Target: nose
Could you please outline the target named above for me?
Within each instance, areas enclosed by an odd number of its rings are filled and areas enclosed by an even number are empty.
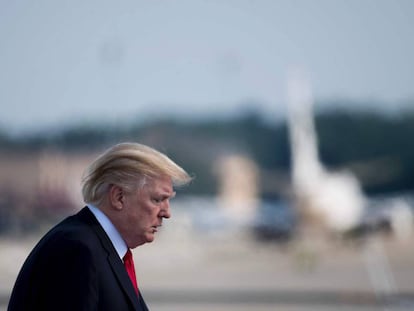
[[[170,206],[169,200],[165,200],[160,212],[160,216],[164,218],[168,218],[167,219],[171,217]]]

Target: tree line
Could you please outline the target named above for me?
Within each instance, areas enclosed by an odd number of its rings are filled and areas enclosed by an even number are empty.
[[[286,120],[272,123],[267,121],[257,112],[251,111],[233,118],[208,119],[196,121],[164,118],[144,123],[137,121],[123,126],[87,125],[79,125],[60,130],[17,137],[12,137],[0,132],[0,150],[12,150],[25,152],[48,149],[58,149],[67,152],[76,152],[100,149],[120,141],[138,141],[155,147],[170,155],[179,163],[195,175],[196,180],[187,191],[198,194],[211,194],[215,192],[217,185],[211,163],[220,155],[228,153],[241,153],[253,159],[261,170],[285,172],[289,172],[291,165],[289,134]],[[358,110],[343,109],[319,111],[314,118],[318,137],[319,156],[323,164],[332,169],[349,169],[361,180],[364,191],[369,194],[412,191],[414,183],[414,145],[412,141],[414,134],[414,110],[406,110],[399,114],[382,113],[371,110]]]

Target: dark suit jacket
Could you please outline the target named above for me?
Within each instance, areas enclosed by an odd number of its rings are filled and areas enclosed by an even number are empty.
[[[137,296],[123,264],[111,242],[102,227],[88,208],[83,208],[80,212],[64,220],[48,232],[35,247],[25,262],[17,278],[8,307],[8,311],[27,310],[58,311],[99,310],[129,310],[144,311],[148,310],[141,296]]]

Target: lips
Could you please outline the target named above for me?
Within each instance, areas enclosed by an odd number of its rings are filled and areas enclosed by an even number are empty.
[[[158,228],[162,226],[160,225],[156,225],[152,226],[152,228],[154,232],[158,232]]]

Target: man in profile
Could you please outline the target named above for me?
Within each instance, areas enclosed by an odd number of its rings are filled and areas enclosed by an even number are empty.
[[[186,184],[192,179],[184,170],[165,155],[147,146],[135,143],[123,143],[114,146],[102,154],[89,166],[83,178],[82,192],[86,207],[76,214],[64,220],[53,228],[39,241],[26,260],[17,278],[8,307],[8,311],[27,310],[66,310],[70,311],[87,310],[148,310],[137,284],[131,250],[142,244],[152,242],[164,218],[170,218],[170,208],[169,201],[175,194],[173,187]]]

